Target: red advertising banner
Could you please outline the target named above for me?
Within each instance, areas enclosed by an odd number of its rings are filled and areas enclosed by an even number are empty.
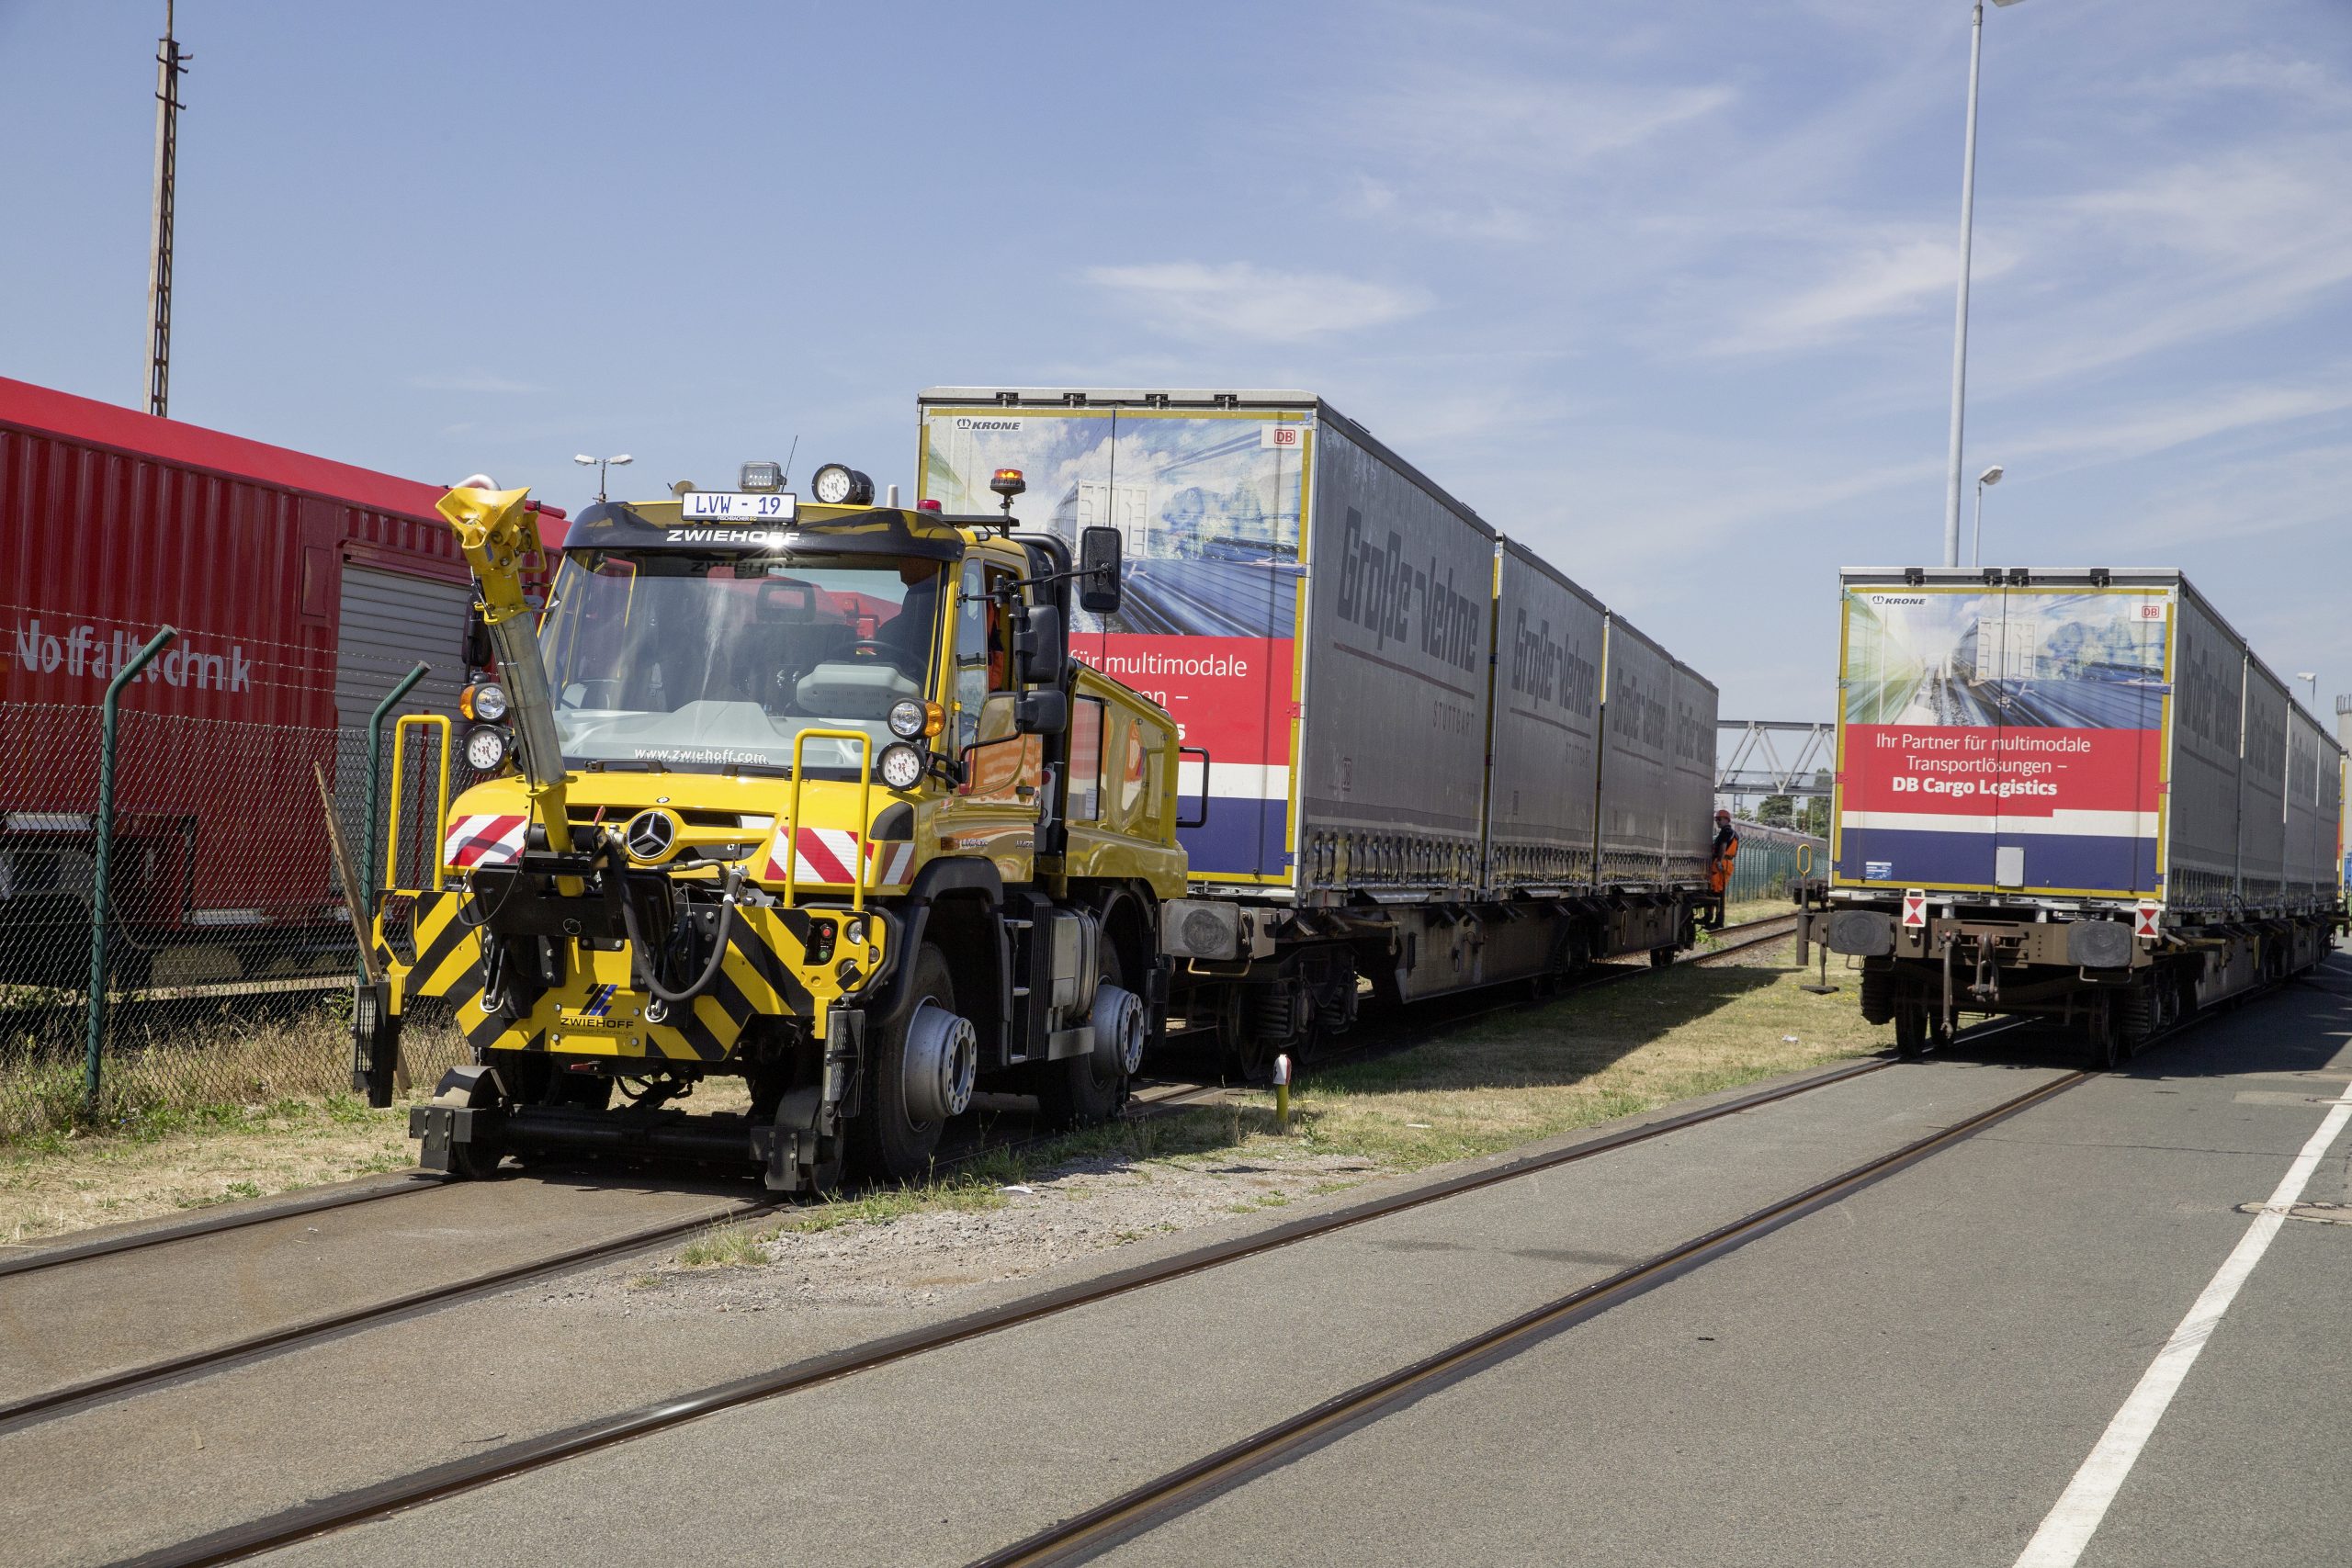
[[[1294,645],[1287,639],[1100,633],[1076,638],[1078,658],[1165,706],[1178,722],[1185,744],[1206,747],[1220,762],[1280,765],[1287,761],[1289,705],[1293,687]]]
[[[1841,786],[1845,811],[2045,816],[2060,811],[2148,812],[2157,808],[2162,732],[2153,729],[1957,727],[1849,724]]]

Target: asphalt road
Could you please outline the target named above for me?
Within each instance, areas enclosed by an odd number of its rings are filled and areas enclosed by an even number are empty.
[[[406,1563],[464,1541],[463,1551],[503,1562],[774,1562],[778,1552],[841,1562],[963,1562],[1339,1392],[1826,1177],[2060,1076],[2049,1066],[1938,1064],[1883,1073],[1189,1277],[800,1393],[741,1408],[281,1553],[297,1562]]]
[[[1335,1563],[2011,1564],[2194,1302],[2254,1222],[2237,1205],[2263,1201],[2349,1085],[2352,968],[2336,960],[2328,977],[2219,1021],[1819,1214],[1267,1473],[1109,1554],[1117,1564]],[[2209,1341],[2078,1560],[2086,1568],[2336,1565],[2352,1560],[2352,1493],[2343,1475],[2352,1404],[2341,1349],[2352,1227],[2290,1220]],[[2343,1204],[2352,1193],[2342,1137],[2314,1175],[2305,1200]]]
[[[1374,1419],[1112,1550],[1134,1562],[2012,1563],[2222,1260],[2352,1077],[2352,963],[2264,1000],[1573,1329]],[[2007,1058],[1911,1064],[688,1425],[288,1550],[282,1561],[400,1563],[450,1555],[500,1562],[962,1563],[1431,1351],[2061,1075],[2010,1036]],[[21,1562],[96,1562],[909,1324],[907,1313],[634,1320],[511,1298],[404,1323],[0,1439],[0,1528]],[[2352,1559],[2337,1324],[2352,1264],[2352,1227],[2288,1220],[2188,1375],[2080,1560],[2084,1564],[2338,1563]],[[2302,1195],[2312,1202],[2352,1201],[2341,1142]],[[1130,1262],[1138,1247],[1005,1287],[1012,1296]]]

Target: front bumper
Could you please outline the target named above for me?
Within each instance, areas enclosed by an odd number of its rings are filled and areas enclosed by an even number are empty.
[[[505,997],[484,998],[483,931],[459,916],[467,896],[453,890],[418,896],[410,926],[413,964],[390,954],[405,976],[406,994],[450,1000],[460,1026],[478,1051],[531,1051],[706,1066],[726,1062],[753,1021],[764,1018],[795,1019],[823,1039],[835,1009],[870,995],[890,969],[898,927],[889,912],[870,907],[857,915],[866,923],[865,940],[853,946],[842,939],[852,911],[834,908],[738,906],[729,925],[726,953],[711,984],[689,1003],[663,1004],[636,986],[629,945],[565,933],[519,939],[548,944],[560,979],[526,1001],[521,986],[509,986]],[[811,939],[813,926],[830,921],[835,933],[830,951]]]

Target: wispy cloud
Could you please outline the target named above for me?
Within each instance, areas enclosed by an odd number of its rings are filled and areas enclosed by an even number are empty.
[[[1727,334],[1708,346],[1716,354],[1736,354],[1815,348],[1841,341],[1869,325],[1937,308],[1949,312],[1958,279],[1957,238],[1934,239],[1915,231],[1895,231],[1860,241],[1845,255],[1821,258],[1822,279],[1753,310]],[[2015,266],[2018,255],[2010,247],[1978,245],[1973,259],[1972,276],[1979,280],[1998,276]]]
[[[1326,273],[1271,269],[1245,262],[1213,265],[1187,261],[1089,268],[1084,277],[1163,331],[1193,337],[1290,342],[1329,333],[1366,330],[1398,321],[1429,309],[1429,299],[1420,289]]]
[[[2333,381],[2301,385],[2222,387],[2111,419],[2042,431],[2022,439],[2004,440],[1999,455],[2008,461],[2019,457],[2054,456],[2074,468],[2141,457],[2219,436],[2243,434],[2352,410],[2352,378],[2340,377]]]

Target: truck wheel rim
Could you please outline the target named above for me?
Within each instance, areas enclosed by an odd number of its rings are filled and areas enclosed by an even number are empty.
[[[1138,996],[1117,986],[1105,983],[1098,986],[1091,1018],[1095,1038],[1094,1057],[1099,1069],[1113,1075],[1136,1073],[1139,1069],[1145,1040],[1142,999]]]
[[[927,999],[919,1005],[909,1024],[905,1046],[902,1082],[907,1120],[915,1124],[944,1121],[962,1113],[968,1107],[977,1070],[977,1033],[969,1021]]]

